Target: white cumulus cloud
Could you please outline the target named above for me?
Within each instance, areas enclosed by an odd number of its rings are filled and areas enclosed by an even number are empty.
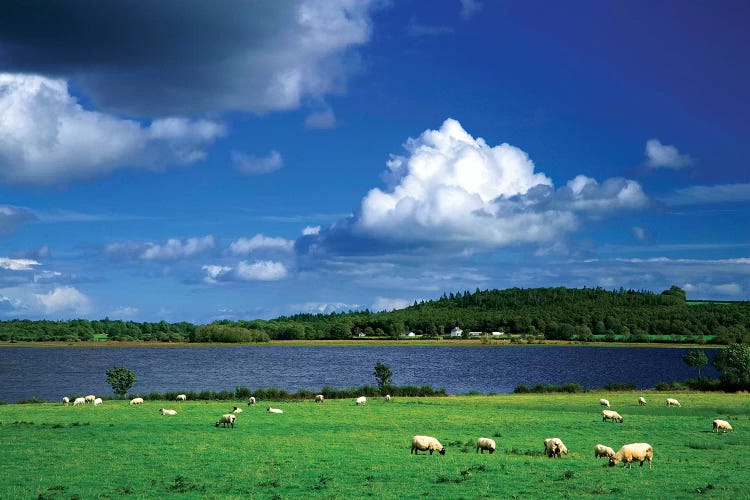
[[[250,238],[241,238],[231,243],[229,249],[230,254],[237,256],[247,255],[258,250],[269,250],[291,252],[294,247],[294,241],[279,237],[267,237],[262,234],[258,234]]]
[[[321,226],[317,225],[319,226],[307,226],[303,229],[302,234],[305,235],[316,235],[320,233],[321,227]]]
[[[51,291],[45,294],[34,294],[44,307],[47,313],[74,312],[74,313],[85,314],[89,311],[91,304],[90,298],[73,287],[68,286],[64,287],[58,287]]]
[[[231,157],[236,169],[242,173],[249,175],[259,175],[273,172],[283,167],[283,160],[280,153],[273,149],[266,157],[257,157],[248,155],[237,151],[233,151]]]
[[[237,265],[236,272],[237,279],[251,281],[274,281],[286,278],[288,273],[287,269],[283,263],[272,261],[263,260],[250,263],[242,261]]]
[[[197,238],[187,238],[184,242],[178,239],[170,239],[164,244],[151,244],[141,253],[141,258],[147,260],[175,260],[195,255],[214,248],[215,242],[213,235],[206,235],[208,236]]]
[[[675,146],[662,144],[658,139],[649,139],[646,144],[645,150],[646,158],[646,166],[654,168],[659,168],[680,169],[694,164],[695,162],[689,155],[681,154]]]

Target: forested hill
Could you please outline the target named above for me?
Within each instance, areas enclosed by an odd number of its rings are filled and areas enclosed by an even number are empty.
[[[206,325],[195,325],[188,323],[142,323],[105,319],[101,320],[43,321],[16,320],[0,322],[0,341],[59,340],[68,342],[99,339],[120,340],[211,342],[265,342],[276,339],[296,339],[399,338],[410,332],[422,337],[433,338],[447,335],[457,326],[468,336],[469,332],[502,332],[504,338],[551,339],[590,341],[676,342],[750,343],[750,302],[687,302],[681,288],[672,287],[658,294],[649,291],[553,288],[492,290],[452,293],[435,300],[416,303],[405,309],[387,312],[354,311],[328,314],[301,314],[268,320],[233,321],[223,320]]]

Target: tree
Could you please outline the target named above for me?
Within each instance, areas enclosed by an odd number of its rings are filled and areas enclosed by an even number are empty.
[[[701,367],[708,364],[708,359],[704,351],[700,350],[691,351],[682,356],[682,360],[689,366],[697,369],[698,379],[702,378],[701,377]]]
[[[114,392],[120,397],[124,397],[135,382],[136,378],[135,373],[126,367],[122,366],[120,367],[114,367],[106,371],[106,382],[112,386]]]
[[[750,346],[742,344],[731,344],[714,356],[713,364],[719,371],[723,372],[722,381],[726,384],[732,386],[740,387],[748,385],[748,376],[750,373]]]
[[[373,375],[375,376],[379,390],[382,395],[385,395],[388,391],[392,383],[392,372],[390,368],[386,365],[382,363],[377,362],[375,366]]]

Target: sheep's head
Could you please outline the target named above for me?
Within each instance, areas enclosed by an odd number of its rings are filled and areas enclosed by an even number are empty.
[[[493,448],[490,448],[489,451],[490,454],[493,454],[495,450],[494,446]]]
[[[614,456],[609,458],[609,466],[611,467],[613,467],[620,461],[614,457]]]
[[[440,455],[445,455],[446,451],[445,447],[442,447],[439,451]]]

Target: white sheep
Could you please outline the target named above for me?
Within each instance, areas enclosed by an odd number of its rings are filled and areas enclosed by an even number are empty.
[[[412,439],[411,449],[410,454],[413,453],[418,455],[418,451],[429,451],[430,455],[432,455],[434,451],[438,451],[440,455],[445,455],[445,448],[436,438],[429,436],[415,435]]]
[[[248,398],[248,406],[251,406],[256,404],[256,398],[252,396]]]
[[[486,449],[491,455],[496,449],[496,445],[495,440],[488,438],[481,437],[477,439],[477,452],[483,453]]]
[[[277,408],[269,407],[268,406],[267,412],[277,414],[282,414],[283,412],[283,410]]]
[[[610,402],[606,399],[603,398],[599,400],[601,406],[605,406],[606,408],[610,408]]]
[[[638,402],[640,406],[644,406],[646,405],[646,401],[644,397],[642,396],[641,395],[638,399]]]
[[[69,396],[68,398],[67,396],[62,398],[62,401],[65,406],[68,406],[70,402]]]
[[[95,401],[94,399],[93,404],[94,406],[101,405],[103,402],[102,398],[95,398]]]
[[[86,401],[84,397],[78,397],[74,399],[73,406],[82,405],[83,405],[87,402]]]
[[[568,455],[568,450],[562,441],[558,438],[548,438],[544,440],[545,452],[548,458],[556,457],[560,458],[562,454]]]
[[[233,428],[236,420],[236,416],[235,415],[230,413],[231,414],[226,414],[222,415],[218,421],[216,422],[215,427],[219,427],[220,424],[223,424],[223,427],[227,428],[227,424]]]
[[[727,421],[719,419],[715,419],[712,423],[713,424],[712,431],[716,431],[718,433],[719,430],[721,430],[725,433],[728,431],[733,433],[733,428]]]
[[[324,401],[324,397],[322,394],[319,394],[315,395],[314,401],[317,403],[321,403]]]
[[[612,421],[617,421],[620,423],[624,422],[623,421],[623,417],[617,412],[613,410],[602,410],[601,414],[602,416],[603,421],[611,420]]]
[[[666,406],[671,407],[669,406],[681,407],[681,406],[680,402],[676,399],[672,398],[667,398],[666,401]]]
[[[186,401],[187,397],[186,394],[179,394],[176,396],[176,400],[179,401]]]
[[[644,461],[648,460],[650,470],[652,467],[653,449],[651,445],[647,443],[633,443],[625,445],[615,454],[609,459],[609,466],[612,467],[621,461],[624,461],[624,467],[632,468],[632,461],[636,460],[640,462],[640,466],[642,467]]]
[[[133,398],[130,402],[130,405],[139,405],[144,403],[144,402],[143,398],[139,397],[135,397],[137,398]]]
[[[366,398],[365,396],[361,396],[356,399],[356,405],[365,405],[366,403]]]
[[[94,395],[88,395],[84,397],[86,403],[93,403],[96,398],[96,396]]]
[[[177,414],[176,410],[170,409],[161,408],[159,411],[163,414],[161,415],[175,415]]]
[[[385,400],[387,401],[391,401],[391,396],[390,394],[386,394],[385,396]]]
[[[232,413],[236,414],[241,413],[243,412],[242,408],[236,407],[238,406],[233,406],[233,409]]]
[[[595,458],[605,457],[608,458],[614,456],[615,454],[614,450],[611,448],[602,444],[597,444],[594,449],[595,454],[594,455]]]

